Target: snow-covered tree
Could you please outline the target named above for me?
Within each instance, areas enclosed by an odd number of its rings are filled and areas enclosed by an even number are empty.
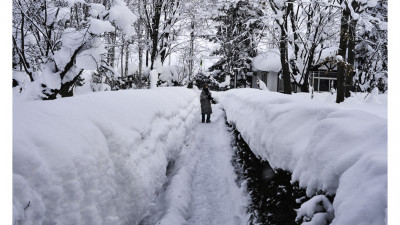
[[[216,36],[211,40],[221,45],[219,49],[216,50],[211,54],[221,56],[220,60],[210,68],[210,71],[215,70],[219,70],[222,72],[215,78],[220,82],[225,80],[226,76],[230,76],[234,87],[244,87],[248,86],[247,81],[247,72],[252,71],[251,66],[252,58],[256,56],[257,50],[257,45],[261,35],[263,27],[263,23],[261,21],[262,11],[254,7],[254,5],[249,1],[239,1],[221,4],[218,9],[219,13],[212,19],[218,23]]]
[[[317,1],[271,0],[252,1],[248,0],[142,0],[135,1],[124,0],[13,0],[13,68],[14,72],[13,86],[18,86],[21,92],[34,92],[37,98],[51,99],[73,95],[73,88],[83,83],[84,70],[91,70],[100,81],[115,85],[115,89],[126,86],[122,80],[129,78],[133,80],[133,88],[140,88],[149,86],[148,78],[151,69],[158,69],[159,76],[163,73],[159,81],[175,85],[183,85],[190,81],[201,69],[204,60],[220,60],[208,69],[221,72],[214,73],[216,82],[222,83],[230,76],[230,86],[235,87],[247,87],[252,68],[252,60],[258,51],[269,49],[279,51],[282,69],[280,73],[284,81],[284,92],[290,94],[293,81],[305,91],[309,91],[310,72],[315,66],[327,59],[332,60],[339,65],[338,81],[338,96],[342,99],[350,95],[350,91],[366,91],[378,86],[384,92],[387,88],[387,1],[365,0],[321,0]],[[161,64],[160,69],[153,66],[159,57]],[[175,61],[178,65],[170,65]]]
[[[143,11],[141,17],[146,29],[147,42],[146,51],[146,66],[153,70],[155,60],[156,60],[159,55],[161,58],[161,62],[163,63],[169,54],[170,45],[170,41],[174,39],[173,27],[180,17],[181,10],[182,0],[143,0]]]
[[[281,63],[282,67],[282,74],[284,86],[284,94],[291,94],[291,83],[289,63],[288,42],[288,29],[289,17],[293,9],[293,0],[287,0],[283,1],[279,0],[269,0],[270,6],[274,14],[275,23],[279,26],[280,32],[279,44],[280,58]]]
[[[350,91],[353,86],[353,80],[355,60],[356,54],[355,50],[356,42],[356,29],[358,24],[362,21],[366,20],[366,22],[370,21],[371,19],[376,21],[376,17],[369,16],[369,10],[377,5],[377,0],[338,0],[338,2],[342,8],[342,12],[340,34],[340,38],[338,56],[339,61],[338,64],[338,71],[337,76],[338,80],[337,91],[337,95],[336,102],[338,103],[343,102],[345,97],[350,97]]]
[[[293,8],[290,12],[290,26],[292,35],[289,39],[289,43],[294,51],[294,56],[291,60],[290,64],[292,74],[294,77],[295,82],[301,85],[301,90],[305,92],[309,91],[310,72],[312,68],[320,62],[333,55],[337,49],[338,27],[338,19],[340,15],[340,10],[332,5],[335,2],[332,0],[328,0],[324,1],[312,1],[308,2],[302,1],[293,2]]]
[[[375,87],[378,87],[381,92],[385,92],[387,89],[387,71],[388,67],[387,63],[388,59],[387,45],[388,41],[387,20],[387,1],[378,1],[377,5],[369,10],[367,15],[362,15],[369,18],[369,20],[361,20],[357,32],[355,51],[355,61],[356,69],[355,67],[354,88],[355,91],[366,91],[371,90]]]
[[[58,97],[72,96],[74,87],[80,84],[81,78],[80,76],[84,70],[95,70],[101,67],[108,69],[109,65],[104,65],[103,57],[107,52],[104,42],[105,34],[114,32],[118,29],[125,33],[132,34],[131,25],[134,21],[135,17],[122,0],[105,1],[101,4],[82,1],[66,1],[60,0],[30,1],[13,0],[13,47],[19,56],[14,63],[14,69],[18,69],[16,65],[21,64],[25,72],[30,78],[31,84],[25,84],[26,88],[33,88],[38,97],[44,99],[54,99]]]

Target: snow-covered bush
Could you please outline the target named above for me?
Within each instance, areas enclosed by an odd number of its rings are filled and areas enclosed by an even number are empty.
[[[167,86],[177,86],[181,83],[180,82],[176,68],[176,66],[162,66],[162,71],[159,77],[159,80],[164,83],[166,83]]]
[[[302,204],[302,206],[297,211],[297,216],[296,221],[303,221],[302,225],[325,225],[330,224],[334,217],[334,210],[332,205],[330,201],[323,195],[317,195],[312,198],[306,202]]]
[[[219,90],[219,82],[214,79],[213,74],[216,74],[214,73],[207,73],[200,71],[193,77],[193,79],[197,87],[197,88],[202,89],[204,85],[208,85],[210,90]]]
[[[234,124],[254,153],[269,162],[273,168],[280,168],[292,172],[292,182],[298,181],[300,186],[307,188],[307,195],[311,197],[321,190],[328,195],[335,195],[333,205],[335,217],[332,221],[332,225],[377,224],[385,224],[387,212],[387,122],[385,113],[378,113],[377,107],[385,107],[385,105],[377,106],[372,110],[362,111],[368,109],[360,104],[356,108],[344,105],[338,105],[318,102],[307,99],[303,99],[272,92],[266,92],[254,89],[235,89],[223,94],[219,100],[226,110],[228,122]]]

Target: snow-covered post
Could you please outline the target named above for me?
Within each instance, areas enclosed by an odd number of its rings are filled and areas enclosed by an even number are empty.
[[[157,88],[158,78],[158,74],[157,69],[153,69],[150,73],[150,88],[152,89]]]
[[[311,90],[311,99],[313,99],[314,95],[314,76],[315,72],[313,70],[312,75],[312,83],[311,87],[309,87]]]

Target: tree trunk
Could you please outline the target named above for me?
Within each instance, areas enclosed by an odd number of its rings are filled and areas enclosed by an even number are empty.
[[[352,19],[350,22],[349,29],[349,30],[348,50],[347,51],[348,55],[348,59],[347,61],[349,64],[348,70],[345,77],[345,97],[350,97],[351,94],[350,91],[354,91],[353,88],[353,80],[355,57],[355,40],[357,20]]]
[[[128,76],[129,74],[129,47],[130,43],[129,40],[126,44],[125,57],[125,76]]]
[[[194,58],[194,41],[195,37],[194,36],[194,30],[195,26],[194,22],[194,18],[193,16],[191,23],[190,43],[189,61],[189,82],[190,82],[193,76]]]
[[[309,92],[309,76],[312,65],[312,64],[314,57],[315,53],[315,49],[316,47],[314,43],[312,47],[310,50],[307,63],[307,67],[306,71],[304,75],[304,81],[301,87],[301,91],[304,92]]]
[[[68,62],[64,68],[64,70],[60,73],[61,83],[63,79],[69,70],[73,67],[76,57],[81,49],[82,49],[85,44],[86,43],[82,43],[81,46],[80,46],[76,49],[71,57],[69,62]]]
[[[121,46],[121,59],[120,57],[121,63],[120,61],[121,65],[120,63],[121,67],[121,77],[124,77],[124,65],[123,60],[125,43],[123,42],[125,42],[123,33],[121,36],[122,43]],[[125,75],[126,76],[127,76],[126,72]]]
[[[63,70],[60,74],[61,86],[59,90],[56,90],[52,89],[51,91],[52,93],[50,94],[43,92],[47,97],[42,99],[45,100],[49,100],[56,99],[57,95],[59,94],[63,97],[68,97],[73,95],[73,86],[80,77],[83,71],[83,68],[78,74],[78,75],[73,78],[73,80],[63,83],[63,79],[71,68],[75,65],[74,64],[76,57],[85,44],[86,43],[82,43],[74,52],[69,61],[66,65]]]
[[[115,33],[110,32],[108,35],[108,49],[107,62],[110,66],[114,68],[115,54]]]
[[[152,25],[150,37],[152,41],[151,61],[150,69],[153,70],[154,63],[156,59],[158,52],[158,43],[159,27],[161,15],[162,1],[160,0],[156,0],[154,10],[154,15],[152,19]]]
[[[284,94],[291,94],[291,88],[290,75],[288,59],[288,55],[287,36],[285,28],[282,26],[281,25],[281,29],[280,48],[280,57],[282,69],[283,76],[284,90]]]
[[[338,68],[337,73],[337,92],[336,103],[339,103],[344,101],[344,78],[346,70],[346,59],[345,61],[346,55],[347,45],[348,39],[349,25],[348,23],[350,15],[350,11],[348,7],[347,7],[343,10],[341,20],[340,41],[339,46],[338,55],[342,56],[343,61],[339,62],[338,61],[337,68]]]
[[[142,72],[143,56],[143,50],[142,45],[143,45],[142,41],[142,37],[141,20],[141,0],[138,0],[138,10],[139,20],[137,21],[138,31],[138,55],[139,59],[138,72],[138,77],[140,77],[142,76]],[[147,67],[147,64],[146,65]]]
[[[80,78],[81,75],[83,71],[83,69],[81,69],[79,73],[75,76],[73,80],[61,84],[60,90],[52,90],[52,92],[51,94],[43,93],[47,96],[42,100],[52,100],[56,99],[58,94],[60,94],[62,98],[63,97],[69,97],[73,96],[73,89],[76,83]]]
[[[25,51],[25,45],[24,38],[25,40],[24,28],[24,24],[25,20],[24,15],[25,14],[21,13],[22,16],[21,21],[21,29],[20,27],[21,35],[21,43],[20,58],[24,66],[25,70],[29,77],[31,82],[33,82],[34,81],[32,72],[30,70],[30,65],[28,61],[26,60]],[[14,44],[16,45],[17,48],[17,45],[16,40]]]
[[[79,3],[75,3],[75,10],[76,14],[75,12],[75,18],[77,26],[78,28],[80,26],[79,21],[79,10],[78,12],[79,8],[78,10],[78,4],[81,4]]]
[[[115,65],[115,59],[116,53],[115,55],[116,50],[115,46],[116,42],[116,32],[114,33],[112,33],[111,38],[112,47],[111,50],[112,54],[111,55],[111,60],[110,64],[113,68]]]
[[[20,27],[21,33],[21,52],[23,59],[24,60],[27,67],[28,68],[30,68],[30,66],[26,59],[25,54],[25,44],[24,39],[25,41],[24,28],[24,23],[25,19],[24,18],[24,14],[20,14],[22,15],[21,22],[21,29]]]
[[[149,49],[146,49],[146,67],[148,67],[149,63]]]
[[[150,31],[149,29],[151,28],[147,27],[146,27],[145,31],[147,32],[145,32],[146,38],[146,56],[145,54],[146,58],[145,60],[146,64],[146,67],[149,68],[149,53],[150,55],[149,48],[149,44],[148,40],[150,40]]]
[[[169,33],[165,33],[167,34],[164,34],[164,36],[162,44],[160,47],[161,47],[160,58],[161,56],[161,61],[163,64],[167,56],[167,49],[169,45],[168,46]]]
[[[289,7],[293,7],[293,3],[280,9],[277,5],[275,1],[271,0],[269,0],[272,9],[277,16],[278,14],[278,10],[280,11],[284,11],[284,15],[282,15],[282,21],[278,20],[277,18],[275,22],[279,25],[281,33],[280,36],[279,44],[280,58],[282,70],[282,74],[284,87],[284,94],[291,94],[291,90],[290,71],[289,67],[288,50],[288,37],[287,32],[288,22],[288,18],[290,11],[291,10],[287,8]]]
[[[74,78],[74,79],[68,82],[62,84],[60,89],[59,94],[63,97],[69,97],[73,96],[73,89],[76,83],[80,78],[81,75],[83,71],[83,69],[81,69],[79,73]]]
[[[291,1],[289,5],[288,3],[288,13],[290,17],[292,31],[293,33],[293,44],[295,48],[295,57],[297,60],[298,56],[299,48],[298,44],[298,40],[299,38],[297,32],[295,20],[294,10],[293,5],[293,1]]]
[[[23,66],[25,71],[28,75],[30,79],[31,82],[35,81],[33,79],[32,71],[31,73],[30,69],[27,66],[25,61],[24,60],[21,52],[17,45],[17,43],[14,36],[12,37],[13,43],[19,56],[20,60],[20,70],[22,70],[22,66]]]

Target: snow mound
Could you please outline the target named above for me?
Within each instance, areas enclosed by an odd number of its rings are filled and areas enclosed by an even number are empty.
[[[148,213],[155,198],[155,193],[161,189],[166,180],[166,170],[168,162],[181,154],[181,150],[185,145],[185,134],[192,129],[198,115],[199,103],[197,93],[187,88],[158,88],[154,90],[144,90],[109,92],[100,92],[50,101],[13,102],[13,221],[19,224],[136,224]]]
[[[369,95],[370,96],[367,96],[366,102],[369,103],[371,103],[380,104],[381,102],[378,96],[379,96],[379,92],[378,88],[374,88]]]
[[[269,91],[268,87],[267,86],[261,79],[257,78],[257,83],[259,86],[259,88],[260,90]]]
[[[324,103],[285,95],[279,93],[267,92],[254,89],[240,89],[227,91],[220,100],[226,111],[228,121],[236,126],[254,153],[267,160],[273,168],[281,168],[292,172],[292,181],[299,181],[300,186],[307,188],[307,196],[314,196],[318,190],[322,190],[329,194],[336,194],[333,204],[335,217],[332,222],[333,225],[385,224],[387,207],[387,120],[374,114],[363,111],[351,109],[335,104]]]

